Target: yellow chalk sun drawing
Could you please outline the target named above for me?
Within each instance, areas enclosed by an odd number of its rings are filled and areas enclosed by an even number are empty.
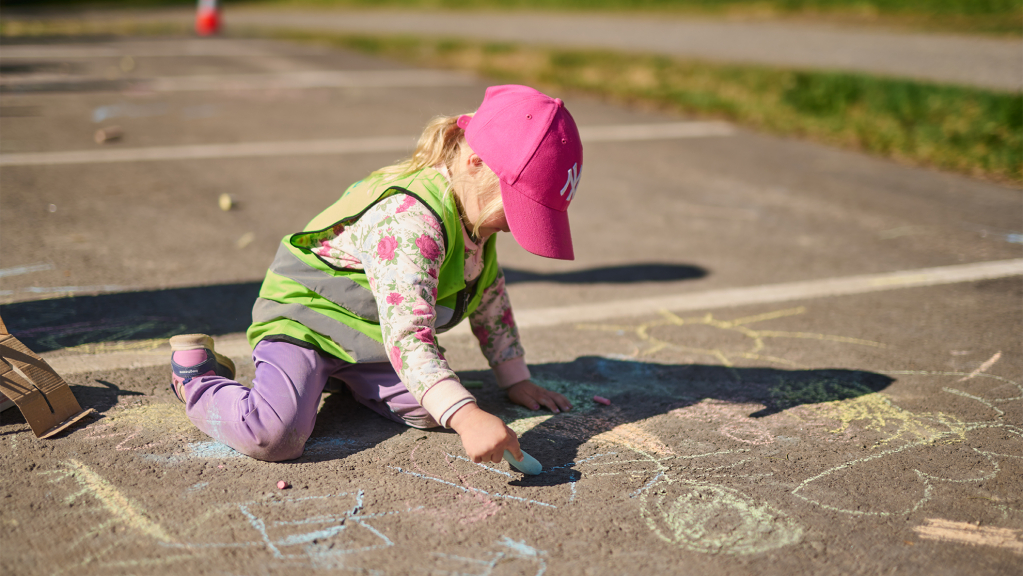
[[[702,316],[683,318],[667,310],[661,311],[661,318],[636,325],[594,324],[580,324],[577,329],[633,334],[647,345],[643,348],[637,348],[632,356],[639,357],[653,355],[664,350],[668,350],[712,358],[727,367],[733,367],[737,359],[759,360],[792,367],[800,367],[798,363],[767,353],[768,341],[772,339],[797,339],[826,341],[880,348],[888,347],[882,343],[849,337],[816,333],[753,329],[751,325],[766,321],[806,313],[806,307],[797,307],[729,320],[718,319],[711,312]],[[709,329],[717,332],[711,335],[716,340],[726,339],[727,344],[719,347],[705,347],[695,346],[690,343],[708,339],[707,335],[698,333]]]

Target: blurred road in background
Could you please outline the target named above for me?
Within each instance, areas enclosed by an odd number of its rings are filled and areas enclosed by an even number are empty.
[[[721,62],[748,63],[789,67],[853,71],[1013,91],[1023,90],[1023,54],[1019,39],[935,33],[915,33],[804,22],[780,21],[742,21],[657,15],[571,13],[405,11],[385,10],[301,10],[282,8],[234,7],[229,4],[223,13],[227,27],[251,27],[364,34],[403,34],[463,38],[496,42],[532,43],[549,46],[603,48],[613,50],[651,53]],[[163,11],[85,11],[79,15],[85,21],[115,21],[128,19],[140,22],[190,21],[194,16],[189,10]],[[5,17],[24,18],[16,11]]]
[[[5,40],[0,58],[0,304],[8,328],[65,374],[83,405],[97,408],[101,417],[55,441],[38,445],[20,415],[8,409],[0,422],[0,467],[8,483],[0,516],[1,572],[90,574],[331,571],[541,574],[832,574],[898,572],[1010,574],[1022,551],[1023,331],[1023,201],[1017,189],[706,122],[694,122],[575,97],[566,100],[586,139],[582,184],[571,213],[577,260],[563,263],[532,256],[503,236],[498,245],[535,380],[570,396],[578,410],[552,418],[509,407],[497,391],[471,336],[463,332],[442,337],[448,358],[467,380],[481,380],[480,403],[511,423],[546,472],[525,480],[502,464],[483,468],[464,461],[455,435],[402,429],[330,394],[302,460],[276,465],[243,458],[192,428],[168,388],[166,337],[179,332],[208,331],[239,364],[240,380],[253,376],[242,335],[257,288],[282,236],[299,229],[352,182],[406,155],[430,116],[472,111],[490,82],[483,78],[419,69],[341,51],[279,42],[217,38]],[[93,136],[116,125],[121,137],[100,145]],[[234,198],[230,211],[217,206],[222,193]],[[594,393],[612,399],[611,407],[592,403]],[[294,490],[272,488],[283,478]]]

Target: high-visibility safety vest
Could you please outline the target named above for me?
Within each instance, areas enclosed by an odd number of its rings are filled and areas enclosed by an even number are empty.
[[[425,169],[397,178],[376,173],[348,188],[339,200],[313,219],[301,232],[284,237],[262,285],[253,310],[253,323],[247,331],[248,342],[253,346],[265,339],[281,339],[312,346],[324,352],[353,363],[384,362],[390,359],[383,346],[378,308],[364,271],[334,267],[312,251],[335,237],[377,203],[395,194],[408,194],[425,204],[443,226],[445,257],[439,271],[435,326],[437,333],[450,329],[478,307],[484,288],[492,284],[498,276],[494,235],[484,245],[484,269],[476,280],[467,284],[464,278],[464,240],[461,220],[452,194],[445,194],[447,180],[433,168]]]

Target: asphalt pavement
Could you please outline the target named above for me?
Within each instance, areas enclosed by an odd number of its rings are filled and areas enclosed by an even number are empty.
[[[501,237],[499,250],[535,380],[570,396],[577,410],[554,417],[513,408],[497,392],[474,340],[464,331],[440,338],[465,381],[480,381],[479,403],[509,421],[545,472],[526,479],[503,464],[483,467],[465,461],[453,433],[400,429],[336,394],[326,396],[303,458],[273,465],[242,457],[192,428],[168,387],[166,337],[189,330],[211,332],[239,364],[241,380],[253,375],[242,338],[251,304],[281,236],[300,228],[352,182],[405,154],[430,116],[471,111],[481,100],[487,79],[421,70],[341,51],[269,41],[183,38],[93,39],[6,42],[0,55],[0,313],[12,333],[50,361],[98,416],[55,440],[37,441],[15,409],[0,415],[0,466],[7,481],[0,516],[3,573],[186,573],[683,574],[1013,573],[1023,553],[1023,379],[1023,199],[1014,188],[711,123],[621,108],[578,96],[565,100],[586,136],[582,183],[571,213],[577,260],[544,261]],[[95,131],[117,125],[121,138],[98,145]],[[235,200],[230,211],[217,206],[222,193]]]

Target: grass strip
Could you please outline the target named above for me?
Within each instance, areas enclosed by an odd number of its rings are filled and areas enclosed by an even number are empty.
[[[790,70],[758,66],[713,64],[659,56],[625,54],[598,50],[556,49],[509,44],[421,38],[341,35],[277,31],[273,36],[290,40],[317,42],[428,67],[470,71],[501,82],[527,84],[555,93],[575,92],[601,97],[605,100],[680,115],[724,119],[752,129],[784,136],[794,136],[892,159],[905,164],[934,167],[1016,185],[1023,181],[1023,95],[859,74]]]
[[[913,30],[947,31],[1018,36],[1023,35],[1023,0],[243,0],[251,5],[290,8],[310,7],[315,8],[451,10],[514,10],[580,12],[615,12],[631,14],[702,15],[760,20],[781,18],[871,27],[877,26]]]
[[[362,9],[565,12],[588,13],[619,13],[629,15],[697,16],[724,17],[753,21],[790,20],[872,28],[996,35],[1017,37],[1023,34],[1023,0],[240,0],[240,4],[267,8],[294,9]],[[57,0],[65,2],[92,2],[97,0]],[[142,0],[148,2],[181,0]]]
[[[291,9],[411,9],[416,10],[503,11],[514,10],[537,11],[646,13],[646,14],[723,16],[758,20],[778,18],[916,30],[948,31],[1018,36],[1023,35],[1023,0],[225,0],[220,1],[228,12],[239,6]],[[15,9],[80,9],[176,7],[195,6],[195,0],[0,0],[0,6]]]

